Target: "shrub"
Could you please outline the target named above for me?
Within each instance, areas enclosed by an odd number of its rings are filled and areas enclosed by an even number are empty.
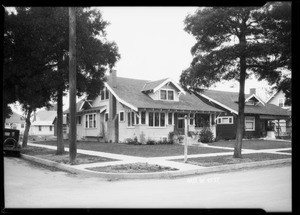
[[[148,145],[155,145],[156,143],[156,141],[149,139],[148,139],[146,143]]]
[[[139,143],[137,137],[134,137],[134,139],[130,138],[125,139],[125,143],[131,145],[141,145],[140,141]]]
[[[208,143],[213,142],[213,138],[214,139],[212,131],[208,128],[204,128],[204,129],[200,131],[199,136],[200,139],[198,140],[203,143]]]

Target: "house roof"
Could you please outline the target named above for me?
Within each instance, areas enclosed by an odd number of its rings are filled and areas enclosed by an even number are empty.
[[[86,101],[82,99],[83,100],[78,101],[76,104],[76,112],[79,112],[82,108],[84,105],[84,104]],[[69,108],[67,109],[62,113],[67,114],[69,113]]]
[[[118,77],[116,78],[117,86],[116,88],[112,88],[111,77],[108,77],[108,80],[106,84],[109,90],[114,91],[112,92],[120,102],[126,105],[135,110],[139,108],[162,109],[180,110],[191,111],[219,112],[223,111],[207,104],[200,100],[193,94],[185,93],[187,94],[181,94],[179,101],[166,101],[154,100],[149,96],[145,93],[141,92],[143,88],[144,89],[150,89],[150,85],[145,88],[145,85],[150,81]],[[163,79],[161,80],[154,83],[156,84],[151,84],[151,88],[158,86],[162,83],[168,79]]]
[[[223,105],[224,108],[229,110],[237,114],[238,112],[238,99],[239,93],[235,92],[229,92],[214,90],[205,90],[199,95],[203,95],[205,98],[209,99],[213,102],[217,102],[222,105]],[[272,115],[283,116],[287,116],[289,115],[287,111],[275,105],[270,104],[266,104],[264,105],[260,103],[256,104],[258,105],[253,106],[249,105],[245,105],[245,113],[248,114],[253,114]],[[249,94],[245,94],[246,98],[250,96]]]
[[[24,123],[25,121],[24,117],[21,115],[15,112],[13,112],[13,113],[10,117],[10,118],[5,119],[5,122],[8,123]]]
[[[166,79],[163,79],[155,81],[150,81],[146,83],[145,84],[141,90],[141,91],[145,92],[146,91],[153,90],[169,78],[164,78]]]
[[[36,115],[36,120],[32,122],[33,127],[34,126],[39,125],[52,125],[52,123],[57,114],[57,111],[51,110],[53,111],[49,110],[51,111],[45,110],[41,110],[35,113]]]

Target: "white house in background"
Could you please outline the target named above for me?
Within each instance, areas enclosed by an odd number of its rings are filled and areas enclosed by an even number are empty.
[[[24,132],[26,123],[24,117],[14,112],[13,113],[10,117],[10,118],[5,119],[5,128],[17,129],[21,131],[20,132],[22,135]]]
[[[286,134],[290,135],[291,133],[291,113],[292,109],[290,105],[286,105],[286,100],[284,92],[281,90],[279,91],[275,91],[266,102],[266,103],[275,105],[287,110],[290,114],[290,119],[288,120],[280,120],[279,123],[279,127],[278,125],[278,121],[274,121],[275,124],[277,129],[278,129],[281,134]]]
[[[29,135],[34,135],[49,136],[53,136],[54,134],[54,127],[53,122],[57,114],[57,112],[54,107],[49,110],[44,109],[37,111],[34,115],[33,120],[30,127]]]

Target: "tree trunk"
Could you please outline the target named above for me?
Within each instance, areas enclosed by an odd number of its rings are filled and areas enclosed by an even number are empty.
[[[64,152],[63,134],[63,94],[62,89],[58,89],[57,96],[57,150],[56,154],[58,155],[62,155]]]
[[[236,139],[236,143],[234,149],[234,153],[233,157],[236,158],[242,158],[242,152],[241,154],[242,148],[242,141],[244,133],[244,115],[245,99],[245,95],[244,93],[245,89],[246,69],[246,58],[244,52],[246,45],[246,40],[245,35],[241,35],[240,40],[240,44],[242,45],[240,61],[240,76],[239,80],[240,86],[239,92],[238,111],[237,126]]]
[[[69,142],[69,160],[70,164],[74,164],[76,160],[77,147],[76,144],[76,90],[76,15],[75,17],[76,11],[74,7],[70,7],[69,10],[69,85],[70,83],[69,92],[69,96],[70,102],[69,107],[70,121]]]
[[[27,147],[28,137],[29,132],[31,124],[30,120],[31,114],[33,110],[32,109],[28,109],[27,111],[27,115],[25,120],[26,124],[23,137],[22,144],[22,148]]]

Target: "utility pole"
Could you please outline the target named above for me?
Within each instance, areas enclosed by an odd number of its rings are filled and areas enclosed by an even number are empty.
[[[69,141],[69,160],[71,165],[75,163],[77,151],[76,138],[76,90],[76,36],[76,11],[75,7],[69,7],[69,108],[70,120]]]

